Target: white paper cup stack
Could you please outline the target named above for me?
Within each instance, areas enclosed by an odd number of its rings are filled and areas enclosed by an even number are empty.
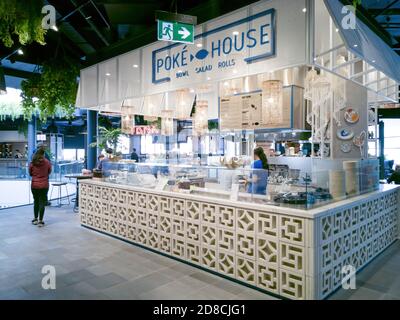
[[[346,192],[347,195],[354,195],[359,193],[359,165],[358,161],[344,161],[343,164],[343,169],[345,170]]]
[[[335,199],[343,198],[345,195],[345,175],[344,171],[340,170],[330,170],[329,173],[329,191],[332,197]]]

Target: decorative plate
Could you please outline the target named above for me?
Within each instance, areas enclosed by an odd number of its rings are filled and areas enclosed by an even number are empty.
[[[343,153],[347,153],[351,152],[352,148],[351,143],[342,143],[340,147],[340,148]]]
[[[358,112],[351,108],[347,109],[344,115],[345,120],[347,123],[354,124],[358,122],[360,118]]]
[[[354,132],[350,130],[343,129],[339,129],[337,132],[337,137],[341,140],[351,140],[354,136]]]
[[[362,131],[359,136],[355,137],[353,140],[354,145],[357,145],[355,146],[362,148],[360,147],[364,146],[366,140],[366,136],[367,136],[365,131]]]

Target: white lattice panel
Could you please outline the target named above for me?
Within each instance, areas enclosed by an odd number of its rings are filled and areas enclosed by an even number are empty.
[[[360,269],[395,240],[398,236],[398,198],[396,192],[387,192],[374,198],[337,208],[320,217],[315,221],[293,216],[197,201],[93,185],[82,183],[80,200],[81,224],[89,226],[190,262],[225,275],[291,299],[323,298],[328,295],[341,284],[343,266],[351,264]]]
[[[319,242],[316,249],[317,256],[316,257],[319,271],[318,280],[319,285],[317,296],[319,298],[324,298],[335,290],[341,285],[342,275],[342,268],[349,265],[354,267],[359,270],[397,239],[398,235],[398,191],[392,191],[361,202],[357,202],[344,208],[339,208],[335,210],[330,214],[318,219],[319,231]]]

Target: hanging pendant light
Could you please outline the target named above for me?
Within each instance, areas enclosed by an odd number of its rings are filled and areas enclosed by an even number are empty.
[[[5,78],[4,72],[4,68],[3,68],[0,63],[0,94],[7,94]]]
[[[273,124],[276,122],[275,119],[283,119],[282,108],[282,104],[283,86],[282,81],[278,80],[269,80],[262,83],[262,119],[264,124]]]
[[[190,116],[193,100],[191,97],[190,90],[188,89],[181,89],[176,91],[176,100],[175,115],[176,119],[181,120],[186,120],[191,117]]]
[[[203,135],[207,134],[208,130],[208,101],[204,100],[200,100],[196,102],[196,109],[193,121],[194,121],[193,127],[194,135],[200,136]]]
[[[161,115],[161,135],[165,136],[169,136],[173,135],[174,131],[173,124],[173,110],[166,109],[168,110],[162,110]]]

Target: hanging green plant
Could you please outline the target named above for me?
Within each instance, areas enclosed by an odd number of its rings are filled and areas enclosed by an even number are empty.
[[[75,111],[75,101],[78,87],[77,80],[79,73],[79,69],[76,64],[70,62],[65,59],[53,59],[43,64],[40,69],[41,73],[35,74],[29,79],[22,81],[21,85],[22,93],[22,105],[24,112],[25,119],[30,119],[35,113],[42,119],[49,117],[59,116],[68,118],[72,118]]]
[[[46,30],[42,28],[42,15],[41,11],[44,4],[44,0],[0,0],[0,41],[7,47],[12,47],[14,43],[13,35],[17,35],[19,39],[20,44],[25,45],[32,42],[36,42],[43,45],[45,44],[45,36]]]

